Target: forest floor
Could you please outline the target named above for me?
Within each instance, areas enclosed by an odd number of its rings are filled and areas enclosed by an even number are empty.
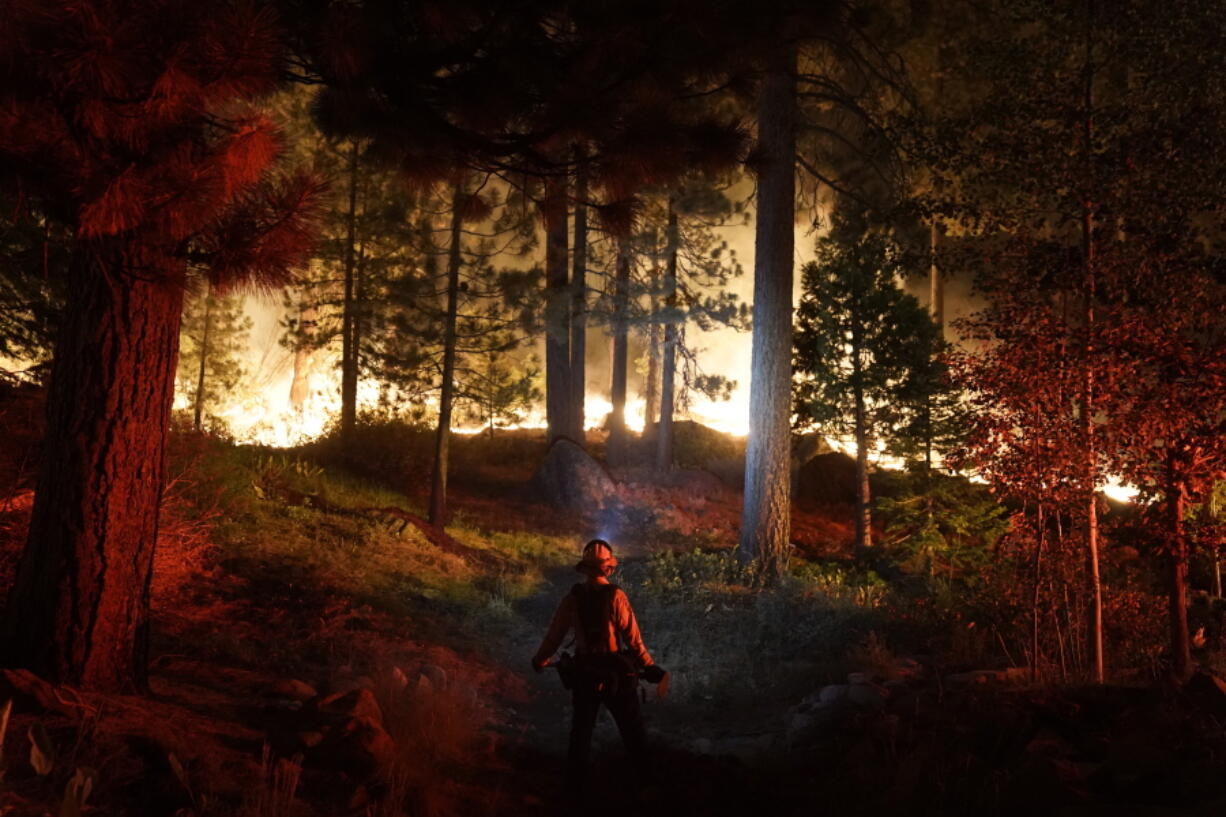
[[[570,569],[583,543],[611,521],[559,513],[535,502],[523,487],[542,452],[531,440],[464,440],[457,446],[451,522],[442,533],[421,522],[425,480],[399,465],[364,468],[374,457],[319,447],[277,453],[179,434],[155,571],[150,690],[145,696],[101,696],[49,689],[28,678],[0,679],[17,704],[0,748],[0,815],[72,814],[279,817],[344,814],[425,817],[558,814],[570,703],[553,672],[534,674],[528,665],[558,600],[579,577]],[[674,481],[664,486],[630,474],[616,520],[620,573],[656,659],[674,674],[672,695],[644,704],[658,780],[646,787],[632,781],[610,718],[601,715],[586,814],[921,814],[1211,814],[1226,808],[1226,694],[1209,680],[1192,689],[1035,687],[1007,666],[972,674],[921,635],[902,637],[883,582],[856,570],[849,557],[850,508],[797,511],[798,571],[779,588],[760,593],[738,581],[729,557],[740,509],[736,491]],[[0,588],[10,582],[32,498],[20,484],[0,501]],[[85,810],[73,809],[79,780],[93,779]],[[413,487],[394,491],[390,473]]]

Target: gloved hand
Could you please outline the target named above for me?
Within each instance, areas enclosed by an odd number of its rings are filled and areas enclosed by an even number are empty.
[[[542,659],[535,656],[532,660],[532,666],[535,672],[540,673],[547,667],[548,663],[547,659]]]
[[[667,673],[658,664],[653,664],[643,669],[641,674],[643,679],[653,684],[659,684],[665,677]]]

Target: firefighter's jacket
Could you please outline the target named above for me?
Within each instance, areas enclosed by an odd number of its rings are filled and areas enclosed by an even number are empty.
[[[567,593],[560,603],[553,617],[550,627],[535,656],[535,662],[541,664],[557,652],[570,632],[574,633],[576,653],[580,655],[607,652],[618,652],[619,640],[631,657],[642,667],[651,666],[654,662],[645,645],[630,602],[624,591],[617,587],[613,592],[605,637],[600,644],[587,644],[584,629],[580,622],[579,603],[574,592]]]

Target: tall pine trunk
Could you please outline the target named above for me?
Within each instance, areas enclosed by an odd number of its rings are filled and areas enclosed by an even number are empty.
[[[453,186],[451,203],[452,211],[449,233],[450,241],[448,253],[446,308],[444,323],[444,347],[438,421],[436,429],[428,519],[431,525],[443,527],[446,519],[450,432],[454,395],[455,366],[457,341],[456,332],[460,283],[462,226],[465,190],[462,179]]]
[[[937,262],[938,242],[938,230],[935,216],[930,223],[930,260],[929,277],[930,299],[930,315],[939,332],[939,336],[944,339],[945,310],[944,295],[944,286]]]
[[[858,324],[853,324],[851,353],[853,365],[854,434],[856,447],[856,483],[855,538],[856,548],[862,550],[872,547],[871,514],[871,490],[868,467],[868,448],[869,444],[868,423],[863,384],[862,346],[863,337]],[[853,307],[851,311],[855,313],[858,307]]]
[[[653,229],[651,256],[652,265],[649,274],[649,321],[646,380],[644,393],[645,401],[645,433],[649,436],[654,435],[659,416],[660,400],[660,369],[663,334],[659,320],[660,306],[659,293],[661,277],[658,248],[658,235]]]
[[[796,49],[790,45],[781,47],[771,59],[758,99],[758,185],[755,256],[750,403],[750,432],[747,445],[744,499],[738,554],[742,562],[757,561],[765,578],[778,578],[787,569],[790,526],[790,436],[793,268],[794,258],[795,183]]]
[[[1097,683],[1105,683],[1102,586],[1100,573],[1097,483],[1097,454],[1093,420],[1095,400],[1094,357],[1095,351],[1095,307],[1096,289],[1093,232],[1093,203],[1083,195],[1081,210],[1081,231],[1083,266],[1083,287],[1084,353],[1082,380],[1081,427],[1085,452],[1086,530],[1092,600],[1091,636],[1093,645],[1094,676]],[[1093,92],[1094,70],[1092,61],[1094,4],[1091,0],[1087,5],[1083,100],[1085,114],[1083,122],[1083,145],[1087,185],[1091,183],[1093,176],[1092,146],[1093,142]]]
[[[944,341],[944,288],[937,262],[938,238],[937,222],[935,216],[930,221],[929,243],[930,255],[929,282],[930,292],[930,316],[937,329],[938,337]],[[930,393],[925,399],[922,420],[924,432],[924,472],[926,480],[930,480],[933,463],[934,432],[933,425],[933,397]]]
[[[671,197],[668,202],[664,293],[665,307],[668,318],[664,326],[664,337],[662,361],[660,395],[660,408],[655,465],[657,471],[664,472],[671,470],[673,463],[673,448],[678,334],[677,317],[677,268],[680,239],[677,214]]]
[[[69,299],[56,349],[47,402],[47,432],[27,544],[5,610],[1,659],[6,666],[26,667],[57,682],[103,692],[132,692],[145,688],[151,575],[163,486],[165,440],[172,401],[182,306],[182,268],[163,276],[149,276],[146,259],[129,257],[122,246],[94,246],[74,263]]]
[[[568,210],[565,181],[551,178],[546,180],[544,200],[542,204],[546,236],[545,372],[546,386],[546,417],[550,442],[570,435],[573,420],[571,410],[570,295],[568,277]]]
[[[630,278],[630,252],[628,239],[620,239],[618,243],[618,253],[614,285],[613,314],[613,340],[610,397],[612,407],[608,442],[607,459],[611,465],[624,466],[628,459],[628,438],[625,414],[627,387],[629,349],[628,338],[628,321]]]
[[[205,310],[200,342],[198,352],[200,356],[194,400],[194,430],[199,433],[202,429],[207,362],[209,351],[212,317],[213,298],[211,284],[206,281],[204,299]]]
[[[348,170],[348,192],[346,238],[344,261],[343,301],[342,308],[341,404],[340,431],[342,438],[351,437],[356,421],[356,400],[358,373],[354,326],[356,321],[355,310],[356,306],[355,291],[357,231],[357,200],[359,157],[357,142],[351,142]]]
[[[578,166],[576,177],[574,227],[574,238],[570,340],[571,436],[580,445],[585,445],[586,338],[587,318],[587,274],[588,215],[586,200],[588,195],[587,174],[582,150],[578,150],[575,155]]]
[[[1185,490],[1179,477],[1175,454],[1171,446],[1167,454],[1165,488],[1170,546],[1169,563],[1169,609],[1171,629],[1172,672],[1180,680],[1188,679],[1192,669],[1190,638],[1187,612],[1188,588],[1188,544],[1184,525],[1185,505]]]

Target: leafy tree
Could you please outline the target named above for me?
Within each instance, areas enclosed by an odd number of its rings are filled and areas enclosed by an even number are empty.
[[[801,302],[797,312],[794,401],[798,422],[855,441],[857,468],[856,542],[858,547],[871,546],[871,501],[868,471],[869,450],[879,443],[894,444],[925,406],[927,395],[941,384],[926,375],[941,346],[934,324],[915,298],[903,292],[898,282],[903,271],[901,250],[886,236],[866,231],[846,218],[840,218],[831,233],[817,242],[817,260],[803,269]]]
[[[0,38],[0,186],[23,191],[32,212],[43,213],[71,236],[65,307],[52,365],[43,461],[29,533],[0,631],[3,661],[83,688],[126,692],[143,685],[153,549],[157,536],[166,432],[172,399],[184,283],[191,271],[206,270],[215,284],[281,282],[309,246],[311,208],[317,185],[310,177],[278,180],[270,172],[279,152],[277,131],[248,104],[279,81],[282,53],[274,20],[267,8],[247,3],[203,4],[173,0],[148,4],[37,1],[7,3]]]
[[[1226,308],[1226,286],[1216,268],[1222,262],[1217,259],[1163,274],[1153,272],[1144,279],[1151,289],[1132,288],[1119,336],[1110,339],[1122,352],[1124,370],[1110,410],[1117,421],[1110,426],[1114,464],[1160,509],[1158,530],[1169,560],[1168,587],[1172,665],[1177,677],[1187,677],[1192,669],[1188,618],[1188,573],[1193,536],[1189,522],[1195,504],[1211,503],[1216,483],[1226,474],[1226,331],[1220,318]],[[1166,283],[1176,276],[1180,283],[1174,290]]]
[[[1220,144],[1222,92],[1220,50],[1206,46],[1205,33],[1222,10],[1217,4],[1124,2],[1105,7],[1089,0],[1073,5],[1042,2],[1002,3],[989,6],[994,25],[970,32],[954,70],[969,90],[968,100],[935,121],[929,165],[934,175],[934,207],[968,236],[966,258],[942,254],[947,267],[978,271],[983,292],[996,303],[971,328],[985,344],[985,365],[976,365],[967,385],[980,390],[978,404],[986,410],[977,440],[995,439],[1003,454],[978,444],[977,467],[997,473],[1011,469],[1033,498],[1074,490],[1088,558],[1088,584],[1094,597],[1092,635],[1096,679],[1105,679],[1097,490],[1117,465],[1113,441],[1124,419],[1114,406],[1126,395],[1127,337],[1138,330],[1128,308],[1169,271],[1186,269],[1197,254],[1218,241],[1217,195],[1223,180]],[[1158,309],[1150,317],[1174,328],[1180,320]],[[1041,394],[1047,415],[1025,407]]]
[[[185,395],[191,408],[195,431],[202,429],[206,413],[216,408],[222,398],[233,392],[245,375],[241,356],[246,351],[249,331],[254,323],[244,314],[243,299],[237,294],[219,294],[207,282],[202,291],[186,298],[180,334],[180,351],[177,370],[178,391]]]

